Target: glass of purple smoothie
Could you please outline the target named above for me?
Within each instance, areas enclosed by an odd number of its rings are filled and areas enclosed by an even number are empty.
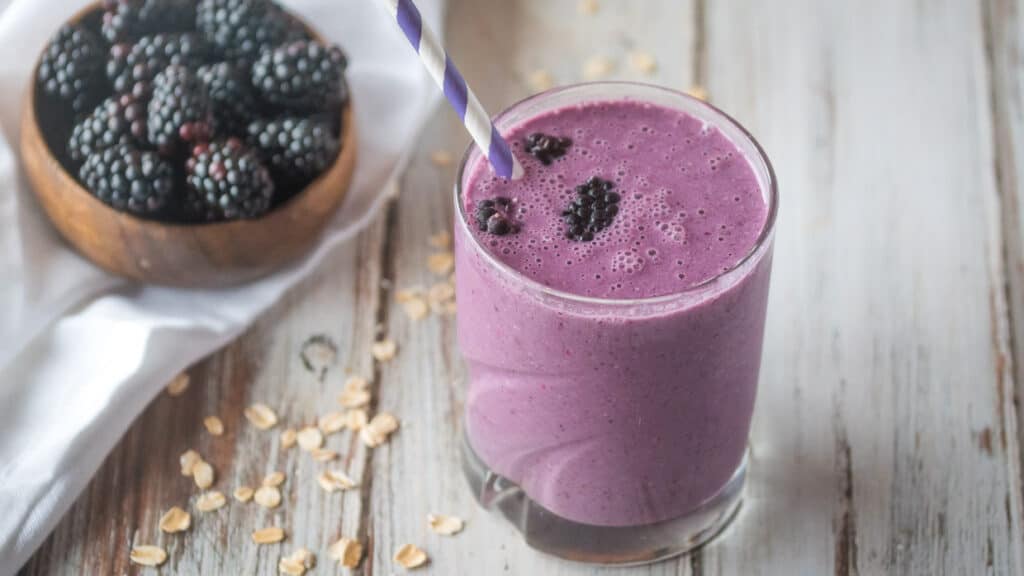
[[[778,199],[775,177],[764,151],[738,123],[712,106],[678,92],[644,84],[607,82],[572,86],[543,93],[512,106],[495,120],[525,168],[525,176],[515,182],[497,178],[476,148],[467,152],[457,176],[455,238],[458,341],[468,367],[464,469],[479,503],[508,517],[534,548],[568,559],[607,564],[645,563],[683,553],[715,537],[738,512],[746,473],[746,450],[759,373]]]

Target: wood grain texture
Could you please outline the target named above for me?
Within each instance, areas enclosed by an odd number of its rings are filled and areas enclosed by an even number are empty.
[[[367,535],[363,492],[326,494],[316,484],[316,475],[325,468],[342,469],[365,483],[368,454],[348,433],[331,436],[325,444],[343,456],[333,463],[317,463],[296,447],[283,452],[278,436],[285,427],[315,423],[318,415],[341,408],[334,402],[347,372],[369,376],[374,372],[369,349],[375,330],[374,310],[378,307],[384,227],[379,221],[329,260],[320,271],[281,302],[240,339],[190,371],[192,383],[184,396],[174,398],[162,393],[133,426],[66,517],[24,570],[24,574],[125,574],[139,572],[127,560],[132,544],[156,544],[166,548],[170,557],[161,574],[276,574],[279,556],[302,545],[318,552],[325,568],[332,565],[321,553],[341,535]],[[228,506],[210,514],[197,513],[192,507],[199,490],[179,471],[178,456],[189,448],[196,450],[215,467],[217,479],[213,487],[229,496]],[[232,501],[229,494],[240,484],[256,487],[265,475],[279,469],[287,474],[281,507],[271,510]],[[325,335],[338,347],[337,361],[322,376],[305,368],[299,354],[310,335]],[[175,504],[193,512],[193,528],[185,535],[160,534],[157,525],[161,513]],[[277,409],[281,424],[271,431],[257,431],[242,415],[243,408],[258,401]],[[288,536],[283,545],[256,547],[250,538],[252,530],[274,524],[286,529]],[[202,422],[207,415],[218,415],[225,424],[225,435],[215,438],[205,432]]]
[[[1022,570],[1019,447],[1015,417],[1001,245],[1000,201],[995,180],[983,15],[980,5],[953,1],[918,3],[867,2],[847,3],[727,1],[708,3],[708,84],[715,101],[748,125],[773,157],[781,185],[781,206],[761,391],[752,439],[754,476],[743,515],[729,537],[706,549],[705,564],[722,574],[858,574],[1017,574]]]
[[[996,0],[986,3],[988,51],[992,90],[991,99],[996,160],[996,178],[1003,204],[1004,246],[1005,269],[1008,277],[1007,289],[1010,311],[1012,341],[1015,354],[1014,373],[1017,386],[1016,403],[1018,422],[1024,421],[1024,407],[1020,400],[1024,384],[1024,362],[1019,361],[1021,348],[1024,344],[1024,203],[1020,200],[1024,189],[1024,4],[1019,0]],[[1024,440],[1024,429],[1018,426],[1018,432]]]
[[[703,83],[714,101],[748,126],[770,153],[781,183],[781,206],[764,363],[752,442],[752,468],[744,509],[724,536],[694,555],[648,567],[600,571],[608,575],[817,574],[1024,574],[1019,416],[1015,407],[1022,325],[1021,216],[1017,196],[1023,173],[1020,0],[826,3],[803,0],[767,3],[754,0],[604,2],[596,16],[579,17],[571,0],[486,3],[450,0],[448,45],[487,107],[495,111],[527,94],[529,73],[545,67],[559,84],[580,80],[585,59],[601,53],[619,64],[614,77],[644,78],[628,67],[626,53],[637,48],[657,56],[656,81],[681,89]],[[459,472],[462,367],[450,316],[411,322],[394,301],[394,290],[436,282],[425,266],[428,235],[451,226],[450,188],[455,166],[437,167],[429,160],[435,149],[460,154],[469,140],[446,109],[431,124],[402,183],[403,195],[376,224],[234,344],[193,370],[193,386],[184,398],[159,398],[138,421],[24,574],[130,574],[126,553],[133,542],[168,546],[167,574],[275,574],[278,554],[304,544],[321,555],[316,574],[344,574],[322,553],[339,534],[362,535],[369,554],[358,574],[402,574],[391,558],[397,547],[410,541],[426,549],[433,560],[423,574],[583,575],[595,569],[547,558],[526,548],[510,526],[476,508]],[[378,369],[379,407],[399,415],[403,425],[392,442],[368,454],[342,436],[331,439],[363,486],[359,493],[325,498],[311,477],[318,468],[243,424],[241,407],[258,400],[279,408],[291,426],[327,411],[345,370],[372,372],[367,349],[377,325],[400,344],[398,357]],[[216,465],[224,492],[277,468],[289,472],[285,505],[272,514],[234,504],[214,518],[201,517],[186,537],[158,535],[155,519],[196,492],[177,470],[177,454],[195,446]],[[297,361],[302,341],[321,332],[339,344],[339,361],[321,383]],[[248,531],[272,520],[288,528],[290,540],[281,547],[255,549]],[[467,530],[452,539],[428,532],[425,517],[432,512],[466,517]],[[200,432],[202,416],[218,412],[229,432],[216,440]]]

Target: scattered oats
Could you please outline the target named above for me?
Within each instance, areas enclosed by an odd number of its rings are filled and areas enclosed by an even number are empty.
[[[272,428],[277,424],[278,420],[276,413],[266,405],[258,403],[248,407],[244,411],[245,417],[255,426],[261,430],[266,430]]]
[[[450,281],[444,281],[432,285],[428,293],[428,299],[433,302],[442,302],[454,298],[456,293],[454,284]]]
[[[434,165],[438,167],[446,167],[452,164],[453,158],[452,154],[446,150],[435,150],[431,155],[431,160]]]
[[[366,446],[373,448],[378,447],[386,441],[387,437],[374,431],[367,426],[360,431],[360,437]]]
[[[262,486],[255,491],[254,499],[257,504],[265,508],[272,509],[277,507],[281,501],[281,491],[275,486]]]
[[[195,465],[202,461],[201,456],[194,450],[190,449],[181,455],[179,459],[181,468],[181,474],[184,476],[189,477],[193,476]]]
[[[428,556],[423,550],[412,544],[405,544],[395,552],[394,560],[407,569],[415,569],[424,565],[428,560]]]
[[[329,547],[328,554],[331,558],[339,562],[342,566],[350,568],[357,568],[363,556],[363,549],[361,543],[356,540],[343,537]]]
[[[346,408],[355,408],[365,406],[369,403],[372,397],[371,393],[366,390],[346,390],[339,395],[338,400],[341,405]]]
[[[156,546],[146,545],[134,546],[130,553],[130,559],[133,563],[144,566],[149,566],[154,567],[159,566],[165,562],[167,558],[167,554],[164,549]]]
[[[235,489],[233,493],[233,497],[239,502],[246,503],[253,498],[254,491],[251,487],[242,485]]]
[[[284,483],[285,479],[285,474],[279,471],[275,471],[265,477],[262,482],[261,486],[270,486],[275,487],[279,486]]]
[[[311,455],[314,460],[320,462],[325,462],[334,460],[338,458],[338,453],[332,450],[318,448],[311,451]]]
[[[600,6],[599,5],[598,0],[580,0],[578,4],[578,13],[585,15],[592,15],[596,14],[599,10]]]
[[[278,567],[280,573],[287,574],[291,576],[303,576],[307,570],[312,569],[315,565],[315,554],[304,548],[296,549],[291,555],[280,558]]]
[[[435,274],[441,276],[447,275],[453,270],[455,262],[453,253],[449,251],[432,253],[427,260],[427,266],[430,271]]]
[[[304,548],[302,548],[293,553],[293,556],[301,559],[307,566],[307,567],[311,568],[316,566],[316,555],[312,552]]]
[[[691,96],[700,100],[704,101],[708,101],[709,95],[707,89],[699,85],[695,85],[686,92]]]
[[[176,506],[174,506],[161,516],[159,523],[159,527],[161,531],[169,534],[181,532],[188,530],[191,524],[191,517],[189,513]]]
[[[365,390],[369,389],[370,383],[366,378],[356,375],[352,375],[347,378],[344,384],[344,390]]]
[[[406,303],[419,297],[422,291],[421,287],[418,286],[410,288],[397,291],[395,295],[395,301],[399,303]]]
[[[657,63],[654,57],[649,53],[641,51],[635,51],[630,54],[630,65],[636,70],[646,75],[652,75],[657,69]]]
[[[323,472],[318,476],[317,480],[322,489],[328,492],[334,492],[340,490],[346,490],[351,489],[357,486],[356,482],[353,480],[342,471],[332,471],[328,470]]]
[[[202,494],[196,499],[195,508],[201,512],[208,512],[216,510],[222,507],[226,504],[226,498],[223,493],[216,491],[210,491]],[[251,488],[249,496],[251,497]],[[238,492],[236,489],[236,498]]]
[[[252,532],[252,540],[257,544],[271,544],[281,542],[285,537],[285,533],[281,528],[275,527],[269,527]]]
[[[316,555],[312,552],[305,548],[301,548],[292,553],[292,558],[299,560],[305,564],[307,568],[313,568],[316,564]]]
[[[427,317],[430,312],[430,308],[425,300],[417,297],[408,301],[403,304],[404,311],[408,318],[414,321],[419,321]]]
[[[345,383],[342,394],[338,398],[339,403],[346,408],[357,408],[367,405],[370,401],[372,396],[369,390],[369,383],[366,379],[359,376],[351,376]]]
[[[309,426],[300,430],[297,435],[297,441],[300,448],[306,451],[310,451],[322,447],[324,440],[323,435],[319,429],[315,427]]]
[[[446,281],[434,284],[430,289],[428,293],[428,300],[434,309],[443,308],[443,304],[453,300],[456,294],[454,285]]]
[[[182,373],[177,376],[167,385],[166,390],[167,394],[172,397],[177,397],[182,395],[187,389],[190,383],[190,376],[186,373]]]
[[[224,432],[224,425],[220,418],[216,416],[209,416],[204,419],[204,426],[211,435],[216,436],[221,436]]]
[[[438,534],[449,536],[456,534],[462,531],[464,527],[464,521],[460,518],[452,516],[428,514],[427,519],[428,525],[431,530]]]
[[[399,428],[399,421],[395,416],[387,412],[380,412],[372,418],[372,419],[367,426],[383,434],[391,434]]]
[[[428,242],[429,245],[434,248],[443,250],[451,247],[451,234],[446,230],[442,230],[429,237]]]
[[[397,346],[393,340],[387,339],[373,343],[371,349],[371,353],[378,362],[386,362],[391,360],[396,356],[397,350]]]
[[[302,576],[306,573],[306,568],[304,564],[289,557],[284,557],[279,560],[278,568],[279,573],[297,576]]]
[[[283,449],[288,449],[295,445],[297,438],[297,434],[296,430],[292,428],[288,428],[282,432],[280,439],[281,445]]]
[[[196,463],[193,469],[193,478],[197,487],[204,490],[210,487],[214,482],[215,476],[213,467],[207,462],[201,461]]]
[[[361,409],[357,409],[355,410],[349,410],[346,414],[346,427],[353,431],[357,431],[363,428],[368,423],[368,416],[366,411]]]
[[[589,81],[602,79],[612,73],[615,67],[613,62],[606,57],[602,56],[594,56],[586,61],[583,70],[583,78]]]
[[[320,417],[318,421],[318,426],[324,434],[332,434],[340,431],[346,427],[346,415],[338,412],[331,412]]]
[[[536,92],[541,92],[546,91],[553,87],[554,81],[550,73],[546,70],[542,69],[538,69],[530,73],[527,78],[528,83],[531,89]]]
[[[387,441],[389,436],[398,429],[399,423],[396,417],[389,413],[385,412],[381,412],[373,417],[368,424],[364,426],[360,432],[360,436],[365,445],[369,447],[376,447]]]

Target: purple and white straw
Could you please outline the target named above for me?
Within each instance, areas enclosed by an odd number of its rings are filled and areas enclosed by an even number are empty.
[[[381,0],[385,4],[412,46],[416,50],[429,74],[442,89],[450,104],[462,120],[474,141],[489,160],[496,174],[500,177],[518,179],[524,170],[514,156],[508,143],[498,132],[486,111],[446,53],[437,37],[430,28],[423,23],[420,13],[412,0]]]

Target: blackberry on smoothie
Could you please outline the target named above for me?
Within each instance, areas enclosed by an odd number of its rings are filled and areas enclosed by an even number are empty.
[[[526,172],[518,181],[495,177],[482,156],[469,154],[457,188],[456,256],[459,342],[469,370],[465,423],[469,477],[484,504],[505,500],[498,508],[514,519],[533,546],[568,557],[614,563],[645,561],[684,551],[714,535],[736,511],[745,470],[745,454],[757,383],[770,272],[775,189],[769,166],[754,141],[727,116],[704,104],[674,92],[642,85],[608,83],[571,87],[526,100],[497,120]]]

